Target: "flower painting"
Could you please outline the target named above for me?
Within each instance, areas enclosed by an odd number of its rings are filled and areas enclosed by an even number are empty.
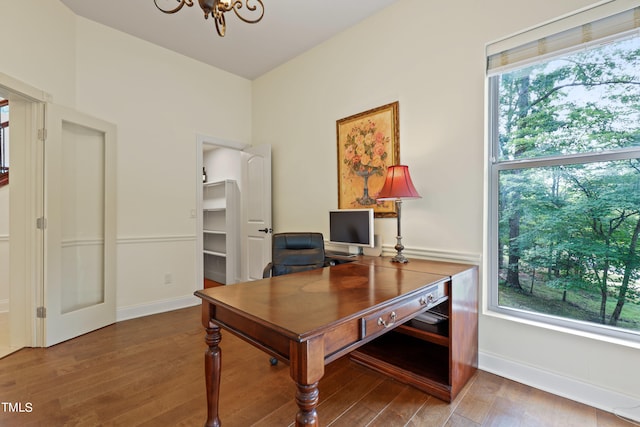
[[[376,217],[391,217],[396,215],[394,203],[388,201],[384,202],[376,200],[377,195],[382,188],[388,166],[398,164],[399,156],[398,101],[352,116],[337,121],[338,163],[338,205],[339,209],[373,208],[375,213]]]

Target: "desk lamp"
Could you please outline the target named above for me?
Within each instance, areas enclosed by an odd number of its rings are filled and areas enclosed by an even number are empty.
[[[397,213],[397,243],[395,247],[397,252],[396,256],[391,259],[392,262],[407,263],[408,259],[402,254],[404,247],[401,242],[401,209],[402,199],[413,198],[419,198],[421,197],[416,190],[413,184],[408,170],[408,166],[404,165],[394,165],[387,168],[387,175],[383,186],[377,197],[377,200],[391,200],[395,201]]]

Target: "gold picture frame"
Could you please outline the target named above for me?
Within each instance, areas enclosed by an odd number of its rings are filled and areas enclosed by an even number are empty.
[[[336,124],[337,128],[338,193],[338,209],[373,208],[375,217],[397,217],[395,205],[392,201],[379,201],[375,200],[385,181],[386,171],[389,166],[399,164],[399,101],[391,103],[338,120]]]

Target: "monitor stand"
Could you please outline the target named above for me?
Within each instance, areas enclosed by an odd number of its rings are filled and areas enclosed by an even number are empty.
[[[363,255],[363,251],[362,247],[355,247],[358,251],[355,253],[351,252],[351,248],[355,248],[353,247],[355,246],[349,246],[349,251],[330,250],[326,250],[325,253],[328,256],[350,257],[355,257],[361,255]]]

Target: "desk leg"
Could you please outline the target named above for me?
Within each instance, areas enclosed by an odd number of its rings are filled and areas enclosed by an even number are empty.
[[[324,336],[319,336],[303,342],[290,342],[290,370],[291,376],[296,384],[296,400],[299,410],[297,414],[295,423],[296,427],[318,427],[319,423],[316,409],[319,399],[318,383],[324,374]]]
[[[296,398],[296,402],[299,408],[299,410],[296,416],[296,427],[308,427],[313,426],[315,427],[319,426],[316,408],[319,400],[318,382],[310,385],[297,384]]]
[[[218,412],[219,404],[220,379],[221,375],[221,350],[219,346],[221,339],[220,327],[209,321],[206,331],[205,341],[208,347],[205,353],[205,373],[206,383],[208,416],[205,427],[218,427],[221,425]]]

